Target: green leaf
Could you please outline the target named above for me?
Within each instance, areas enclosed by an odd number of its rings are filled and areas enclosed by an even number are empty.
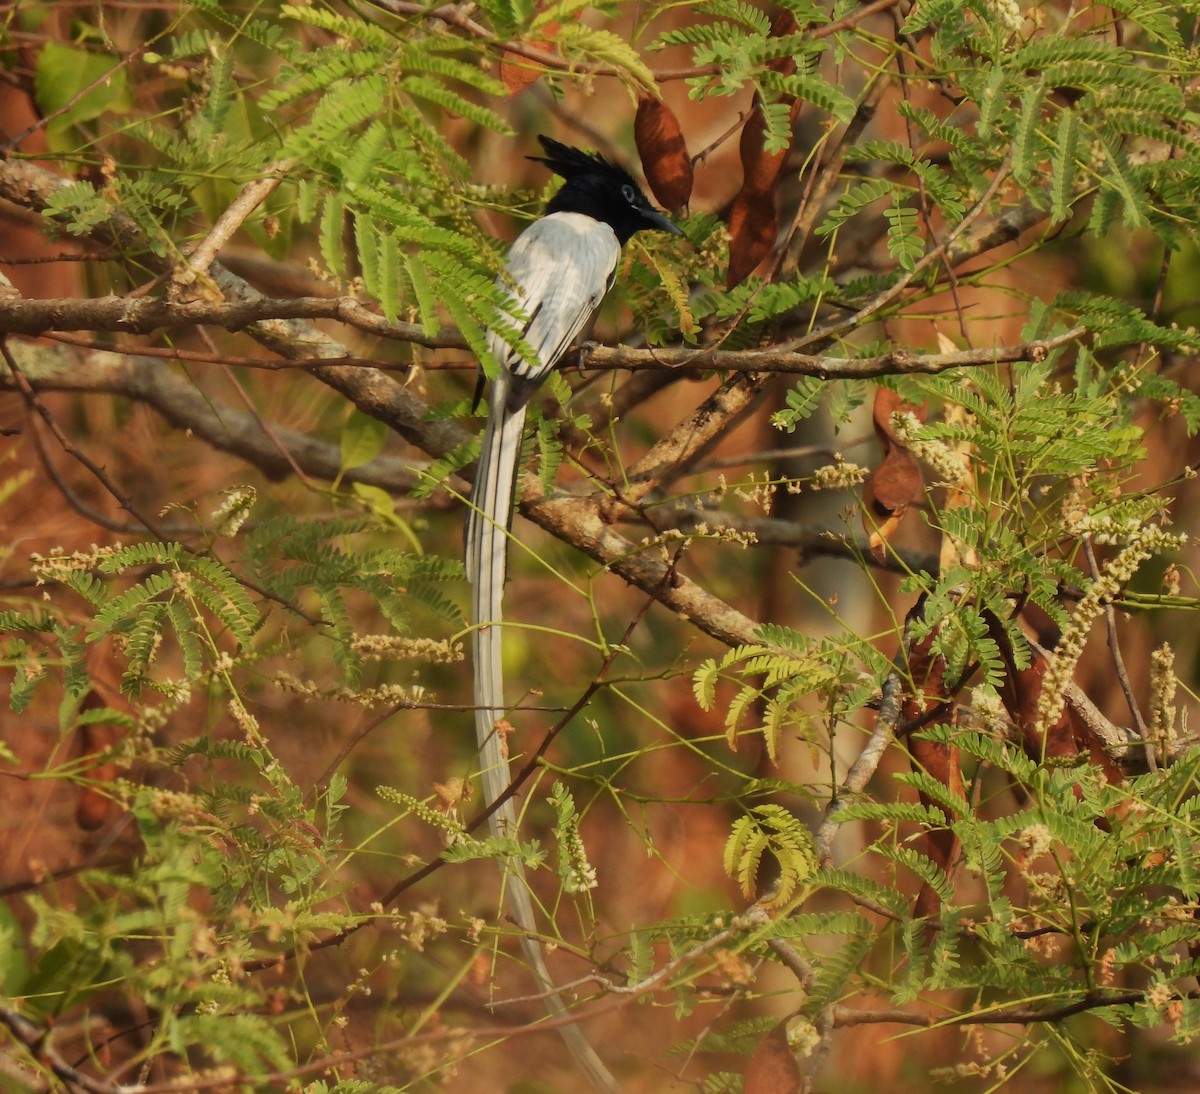
[[[1044,92],[1040,84],[1030,85],[1023,94],[1018,110],[1017,126],[1012,138],[1012,163],[1014,176],[1026,187],[1032,187],[1035,172],[1042,154],[1042,143],[1038,127],[1044,99]]]
[[[0,902],[0,992],[11,998],[19,996],[28,972],[26,959],[25,932],[7,902]]]
[[[595,870],[588,859],[585,845],[579,830],[580,818],[570,791],[560,782],[556,782],[548,800],[555,810],[554,838],[558,853],[556,868],[564,892],[574,894],[588,891],[597,887]]]
[[[1050,186],[1052,223],[1060,223],[1070,217],[1075,196],[1075,185],[1080,129],[1073,111],[1065,108],[1060,114],[1055,139],[1055,147],[1051,162],[1051,182]]]
[[[161,572],[151,575],[144,581],[112,599],[93,620],[87,636],[89,641],[94,641],[104,636],[136,619],[141,609],[154,598],[174,588],[174,578],[170,572]]]
[[[771,424],[777,429],[790,433],[794,432],[800,424],[814,413],[824,396],[826,387],[823,381],[815,377],[804,377],[785,393],[786,409],[778,411],[771,417]]]
[[[779,90],[804,102],[808,102],[829,114],[837,121],[844,124],[854,115],[855,101],[839,89],[818,76],[798,73],[785,77],[774,78],[768,74],[763,81],[766,86],[776,86]],[[791,107],[785,105],[785,114]],[[790,138],[790,124],[787,128]]]
[[[38,56],[35,75],[35,97],[43,114],[56,116],[49,120],[46,130],[52,148],[57,150],[68,146],[64,135],[73,125],[93,120],[107,114],[126,114],[132,109],[133,103],[129,87],[127,70],[112,57],[51,41],[44,45]],[[84,92],[93,82],[97,85]]]
[[[345,276],[346,271],[343,240],[346,203],[343,196],[332,191],[326,198],[322,212],[320,241],[322,256],[330,272],[339,277]]]
[[[341,467],[343,471],[363,465],[378,457],[382,452],[387,440],[389,432],[387,425],[379,419],[355,410],[346,421],[340,437],[340,451]]]
[[[764,855],[771,854],[778,865],[779,875],[775,888],[769,899],[770,904],[782,904],[790,900],[801,884],[811,876],[817,866],[813,838],[804,823],[780,805],[766,804],[754,807],[749,814],[735,821],[725,847],[723,861],[726,873],[738,883],[744,898],[753,899],[756,895],[758,874]]]
[[[883,211],[888,223],[887,242],[888,250],[904,270],[912,272],[924,252],[924,244],[919,232],[918,212],[915,208],[897,203]]]
[[[554,40],[564,57],[606,63],[630,75],[643,89],[652,94],[657,94],[658,86],[653,74],[642,59],[640,55],[626,39],[611,31],[599,28],[594,28],[583,22],[568,22],[561,27]]]
[[[838,201],[815,231],[818,236],[826,236],[832,233],[846,221],[877,200],[885,196],[892,195],[896,190],[895,185],[884,179],[870,179],[847,188]]]

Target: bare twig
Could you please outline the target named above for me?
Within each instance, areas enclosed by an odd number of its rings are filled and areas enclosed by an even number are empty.
[[[929,250],[892,284],[877,294],[851,314],[817,329],[784,345],[782,349],[798,350],[811,345],[825,345],[831,340],[849,331],[857,329],[897,300],[933,266],[949,260],[958,241],[967,237],[970,228],[979,221],[1008,177],[1009,165],[1007,161],[993,175],[986,190],[940,243]],[[952,260],[957,262],[980,251],[972,249]]]
[[[65,452],[83,465],[116,501],[120,507],[128,513],[158,540],[163,538],[153,522],[135,507],[131,497],[118,487],[106,471],[73,443],[62,430],[46,406],[40,400],[21,370],[9,348],[7,338],[0,335],[0,355],[6,364],[15,387],[25,400],[28,407],[42,419],[49,431]]]
[[[89,522],[119,534],[128,534],[132,531],[140,531],[141,526],[115,520],[90,506],[78,495],[64,478],[50,457],[38,427],[33,426],[29,432],[42,467],[46,474],[67,504]]]
[[[1150,730],[1139,708],[1120,648],[1116,622],[1116,614],[1111,600],[1106,600],[1103,605],[1107,641],[1118,681],[1124,695],[1140,740],[1144,743],[1144,751],[1149,771],[1156,771],[1158,767],[1155,744],[1151,739]],[[1093,579],[1099,581],[1102,576],[1091,538],[1084,535],[1082,543]]]
[[[848,800],[862,791],[873,776],[893,739],[900,720],[901,676],[894,668],[886,678],[882,691],[882,697],[875,727],[867,743],[848,771],[842,783],[828,805],[816,838],[818,861],[827,866],[832,859],[832,843],[838,827],[837,814],[848,805]]]
[[[39,117],[20,133],[0,144],[0,153],[18,149],[22,143],[36,132],[44,128],[51,122],[68,114],[90,93],[100,87],[108,84],[116,72],[128,66],[139,58],[153,43],[149,41],[139,45],[124,56],[111,68],[102,73],[80,89],[62,106],[48,114]]]
[[[25,1048],[31,1057],[54,1074],[69,1090],[81,1090],[87,1094],[134,1094],[139,1088],[97,1080],[83,1073],[68,1063],[53,1046],[49,1028],[35,1024],[9,1006],[0,1004],[0,1025],[6,1028],[12,1037]]]
[[[173,293],[179,298],[183,289],[206,277],[208,271],[221,249],[254,211],[281,183],[293,161],[285,159],[277,161],[264,168],[262,176],[247,185],[218,218],[204,239],[188,253],[185,267],[177,271],[172,283]]]

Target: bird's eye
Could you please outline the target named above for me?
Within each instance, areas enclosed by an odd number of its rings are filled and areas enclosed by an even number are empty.
[[[636,196],[636,192],[633,186],[626,184],[622,186],[622,195],[627,202],[631,204],[634,204]]]

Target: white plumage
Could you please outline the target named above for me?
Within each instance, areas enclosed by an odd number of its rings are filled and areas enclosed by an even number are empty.
[[[593,318],[614,279],[622,244],[639,231],[654,229],[680,234],[680,230],[652,206],[627,172],[604,159],[541,137],[547,157],[534,157],[567,180],[541,217],[520,234],[510,250],[504,284],[513,298],[514,318],[535,358],[527,361],[492,331],[488,343],[501,368],[491,385],[488,420],[482,440],[466,531],[466,567],[472,583],[475,724],[484,802],[492,808],[509,788],[508,754],[496,725],[506,714],[501,652],[502,612],[509,530],[513,512],[528,401]],[[509,913],[522,932],[522,944],[551,1016],[563,1022],[569,1013],[548,972],[538,940],[532,896],[518,856],[505,862]],[[576,1024],[564,1023],[559,1032],[596,1090],[620,1092],[614,1079]],[[493,810],[488,822],[495,835],[517,836],[517,813],[511,797]]]
[[[489,337],[492,351],[513,375],[541,380],[587,326],[613,282],[621,247],[611,226],[579,212],[558,212],[545,216],[526,229],[513,244],[507,260],[507,271],[518,290],[518,302],[529,320],[525,329],[526,338],[536,352],[541,367],[533,368],[493,334]]]
[[[466,566],[473,583],[476,723],[481,751],[485,800],[492,803],[507,786],[509,775],[495,736],[495,722],[503,715],[500,631],[501,605],[506,573],[507,541],[512,516],[528,400],[594,316],[613,281],[621,246],[611,226],[580,213],[556,212],[536,221],[515,240],[507,260],[507,272],[514,288],[515,311],[524,314],[523,335],[538,357],[536,366],[526,361],[494,333],[489,335],[490,347],[502,370],[491,385],[488,422],[483,437],[466,532]]]

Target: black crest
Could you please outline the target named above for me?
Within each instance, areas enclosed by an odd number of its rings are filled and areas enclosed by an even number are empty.
[[[636,183],[626,170],[614,164],[598,152],[585,152],[577,148],[565,145],[545,135],[539,135],[538,140],[546,152],[546,156],[530,156],[526,158],[544,164],[557,174],[568,180],[586,174],[608,175],[618,182]]]
[[[566,181],[547,206],[546,213],[565,212],[581,213],[608,224],[623,244],[637,231],[654,229],[682,234],[676,226],[654,207],[630,173],[597,152],[585,152],[543,135],[538,138],[546,153],[545,157],[533,156],[527,158],[544,164]]]

